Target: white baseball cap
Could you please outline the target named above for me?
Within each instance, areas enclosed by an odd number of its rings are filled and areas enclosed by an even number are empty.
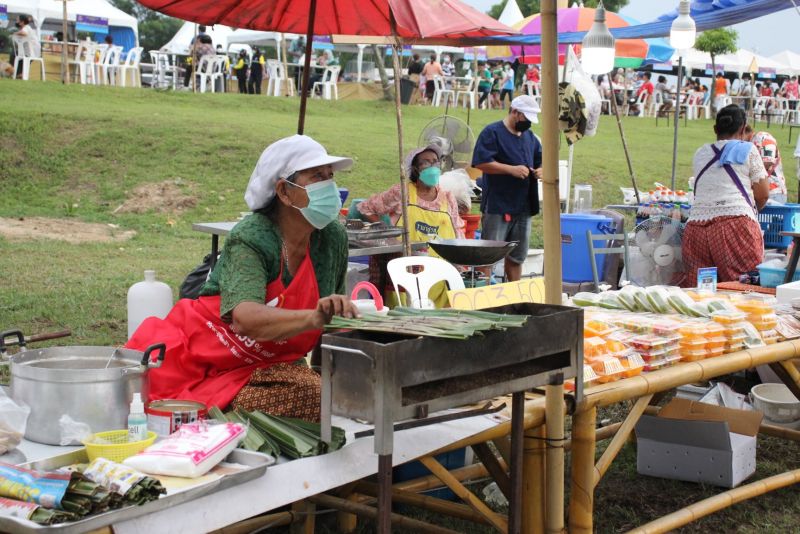
[[[347,170],[353,166],[353,160],[349,158],[329,155],[322,145],[308,136],[302,135],[294,135],[279,140],[268,146],[262,153],[250,178],[244,197],[249,209],[255,210],[265,207],[274,198],[276,185],[279,180],[287,178],[296,172],[325,165],[332,165],[334,171]]]
[[[538,124],[538,114],[541,110],[536,100],[532,96],[526,95],[520,95],[513,99],[511,103],[511,108],[524,114],[527,119],[534,123]]]

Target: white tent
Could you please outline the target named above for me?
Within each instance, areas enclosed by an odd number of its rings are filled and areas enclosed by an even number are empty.
[[[510,27],[514,24],[524,19],[524,17],[516,1],[517,0],[508,0],[498,20],[500,22]]]
[[[789,50],[785,50],[769,58],[784,65],[791,75],[800,75],[800,54],[798,54]]]
[[[744,49],[739,49],[736,53],[717,56],[715,60],[718,70],[723,69],[727,72],[748,73],[754,60],[757,68],[774,68],[778,74],[787,74],[790,69],[785,63],[776,61],[773,59],[765,57]],[[707,65],[711,65],[711,58],[710,54],[693,49],[683,52],[683,64],[688,68],[705,70]],[[673,62],[677,62],[677,53],[673,58]]]
[[[133,32],[136,43],[138,43],[138,24],[136,18],[120,10],[104,0],[70,0],[67,4],[67,18],[69,22],[74,23],[78,14],[103,18],[107,19],[110,27],[129,28]],[[34,19],[38,28],[44,28],[51,27],[60,29],[63,18],[63,7],[61,2],[54,0],[3,0],[2,3],[6,4],[8,13],[23,13],[31,15]]]
[[[160,51],[178,55],[188,55],[191,43],[195,35],[196,27],[195,23],[189,22],[185,22],[168,43],[161,47]],[[228,49],[228,38],[235,30],[227,26],[219,25],[213,26],[207,26],[206,32],[212,39],[214,47],[221,45],[224,51]]]

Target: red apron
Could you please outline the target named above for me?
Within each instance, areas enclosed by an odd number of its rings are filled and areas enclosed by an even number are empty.
[[[172,399],[195,400],[224,409],[248,382],[253,371],[280,363],[295,361],[305,356],[316,344],[321,334],[321,330],[306,331],[282,342],[258,341],[234,333],[220,317],[220,296],[200,296],[197,300],[183,299],[178,301],[165,319],[151,317],[143,321],[126,345],[127,349],[144,350],[154,342],[164,342],[167,349],[162,367],[148,371],[149,389],[148,400]],[[282,273],[266,287],[266,305],[292,310],[315,309],[319,299],[319,290],[309,252],[287,289],[281,281]]]

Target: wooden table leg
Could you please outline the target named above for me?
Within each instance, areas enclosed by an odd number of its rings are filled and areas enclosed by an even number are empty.
[[[384,455],[379,455],[378,480],[379,491],[378,494],[378,511],[377,530],[379,534],[391,534],[392,496],[392,454],[386,454]]]
[[[509,511],[508,534],[519,534],[521,530],[522,486],[522,467],[524,436],[524,408],[525,396],[524,392],[516,392],[512,394],[511,448],[511,461],[510,466],[511,494],[509,500]]]
[[[542,534],[545,529],[544,511],[545,507],[545,426],[540,427],[526,431],[524,443],[523,468],[523,501],[525,505],[522,512],[522,531],[526,534]]]
[[[571,490],[569,508],[569,530],[571,534],[593,534],[593,500],[594,488],[596,407],[584,408],[579,407],[573,416],[572,435]]]

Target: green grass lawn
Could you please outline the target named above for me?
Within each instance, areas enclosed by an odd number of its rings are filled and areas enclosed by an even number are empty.
[[[73,337],[52,344],[117,345],[126,340],[126,293],[129,286],[142,279],[144,269],[154,269],[176,292],[183,278],[209,250],[209,236],[191,231],[192,222],[233,220],[246,208],[242,194],[261,151],[272,141],[295,132],[299,101],[232,94],[204,95],[0,80],[0,193],[0,218],[46,217],[113,225],[138,232],[134,238],[120,243],[72,244],[57,240],[11,240],[0,237],[0,330],[19,326],[27,335],[68,328]],[[306,133],[321,142],[330,153],[354,157],[356,163],[352,172],[337,175],[337,183],[350,189],[352,199],[380,191],[397,181],[397,138],[393,104],[369,101],[309,101]],[[689,484],[669,484],[635,476],[635,460],[625,454],[601,485],[598,512],[600,530],[613,532],[675,509],[679,503],[658,492],[679,492],[688,499],[707,495],[709,490]],[[572,184],[592,184],[595,207],[621,202],[620,186],[631,186],[615,119],[603,116],[597,137],[584,139],[575,146]],[[670,183],[673,129],[653,119],[627,118],[623,121],[640,189],[650,190],[655,182]],[[798,492],[795,488],[714,516],[713,531],[786,532],[796,527]],[[168,182],[196,202],[180,214],[147,209],[142,214],[118,211],[138,186]],[[711,121],[691,121],[686,128],[681,123],[678,165],[679,187],[685,187],[695,149],[713,138]],[[404,107],[403,113],[406,148],[416,146],[420,130],[443,110],[426,107]],[[759,476],[790,466],[797,448],[763,439],[760,453],[767,450],[768,460],[759,466]],[[796,198],[797,184],[787,130],[771,127],[781,144],[792,199]],[[487,124],[504,116],[500,111],[473,111],[469,121],[476,134]],[[541,246],[540,220],[536,220],[531,245]],[[451,114],[467,120],[467,111],[459,109]],[[624,500],[614,501],[615,490],[623,490]],[[764,521],[763,509],[769,510],[769,522]],[[560,152],[565,159],[567,151],[565,141]]]

